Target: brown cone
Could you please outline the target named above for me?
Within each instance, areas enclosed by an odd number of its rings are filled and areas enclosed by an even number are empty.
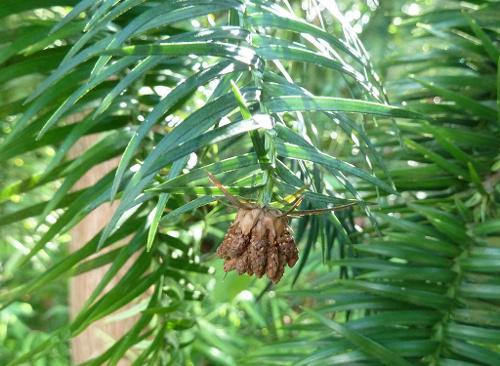
[[[230,227],[222,243],[217,250],[217,255],[225,261],[224,266],[224,272],[235,270],[240,274],[246,273],[250,275],[254,274],[259,278],[266,274],[272,282],[277,283],[283,276],[285,264],[292,268],[298,260],[298,251],[288,225],[287,218],[278,210],[267,208],[258,208],[246,209],[240,208],[235,220]]]

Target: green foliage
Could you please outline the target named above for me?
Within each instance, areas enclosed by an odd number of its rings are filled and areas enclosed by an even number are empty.
[[[0,196],[0,225],[5,226],[5,239],[17,249],[2,252],[0,301],[2,322],[1,337],[6,340],[0,359],[3,363],[65,364],[68,341],[96,321],[108,317],[118,320],[137,315],[135,326],[101,355],[84,365],[115,364],[127,353],[133,355],[133,364],[310,365],[341,364],[499,364],[500,225],[496,214],[500,195],[498,71],[498,5],[492,2],[460,3],[402,20],[390,26],[404,42],[382,64],[387,96],[357,35],[332,1],[319,14],[316,2],[304,11],[297,2],[221,0],[123,1],[7,1],[0,11],[1,33],[13,41],[0,47],[2,137],[0,155],[9,165],[21,159],[32,162],[28,168],[3,175]],[[284,208],[298,190],[304,197],[300,209],[315,209],[355,202],[358,208],[292,221],[301,256],[300,262],[275,288],[263,281],[224,273],[214,253],[234,213],[222,205],[223,193],[206,178],[210,171],[235,195]],[[63,315],[34,341],[17,348],[27,330],[24,312],[49,289],[78,274],[111,264],[79,314],[68,322]],[[102,230],[76,252],[66,253],[67,233],[98,206],[116,199],[118,208]],[[74,191],[73,186],[92,166],[119,156],[118,167],[89,187]],[[68,158],[69,149],[83,136],[101,132],[97,143],[78,157]],[[134,253],[138,256],[125,275],[111,286],[120,269]],[[130,240],[106,252],[101,251],[128,236]]]

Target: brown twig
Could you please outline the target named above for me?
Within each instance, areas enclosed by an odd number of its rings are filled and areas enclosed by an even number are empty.
[[[291,208],[287,211],[282,214],[283,217],[297,217],[311,215],[317,215],[322,214],[326,212],[338,211],[346,209],[353,206],[357,204],[356,202],[351,203],[343,205],[336,206],[331,208],[326,208],[310,210],[294,211],[302,202],[305,196],[299,196],[293,203]],[[208,178],[223,194],[232,204],[238,208],[247,209],[251,209],[255,208],[255,206],[242,201],[232,195],[212,173],[208,172]]]
[[[215,185],[232,204],[239,208],[248,209],[252,209],[253,207],[239,200],[228,191],[222,184],[212,173],[208,172],[208,177],[211,182]]]
[[[289,216],[302,202],[304,198],[304,196],[300,196],[293,202],[292,206],[287,212],[283,213],[283,216]]]
[[[317,215],[320,214],[327,212],[344,210],[357,204],[358,203],[348,203],[350,204],[341,205],[330,208],[326,208],[320,209],[310,210],[296,211],[292,213],[287,215],[292,217],[297,216]]]

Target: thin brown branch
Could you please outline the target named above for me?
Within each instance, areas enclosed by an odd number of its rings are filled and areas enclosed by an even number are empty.
[[[239,208],[248,209],[252,209],[253,207],[241,201],[231,194],[222,184],[212,173],[208,172],[208,177],[211,182],[217,187],[232,204]]]

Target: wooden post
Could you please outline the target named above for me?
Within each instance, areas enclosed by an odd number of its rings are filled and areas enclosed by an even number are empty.
[[[132,327],[137,318],[132,317],[126,319],[112,322],[105,318],[91,325],[87,329],[72,340],[71,349],[72,363],[77,364],[84,362],[101,354]],[[95,210],[77,225],[72,231],[71,252],[80,248],[101,230],[108,221],[116,208],[116,204],[103,204]],[[107,265],[74,277],[70,281],[69,297],[70,315],[72,319],[76,316],[99,282],[106,272],[110,265]],[[81,189],[93,185],[101,178],[118,164],[118,159],[116,158],[95,166],[90,170],[75,184],[74,189]],[[98,140],[98,136],[87,136],[80,139],[71,152],[71,156],[78,156],[90,147]],[[130,259],[110,285],[114,284],[129,268],[133,258]],[[129,359],[122,359],[118,365],[125,366],[130,364]]]

